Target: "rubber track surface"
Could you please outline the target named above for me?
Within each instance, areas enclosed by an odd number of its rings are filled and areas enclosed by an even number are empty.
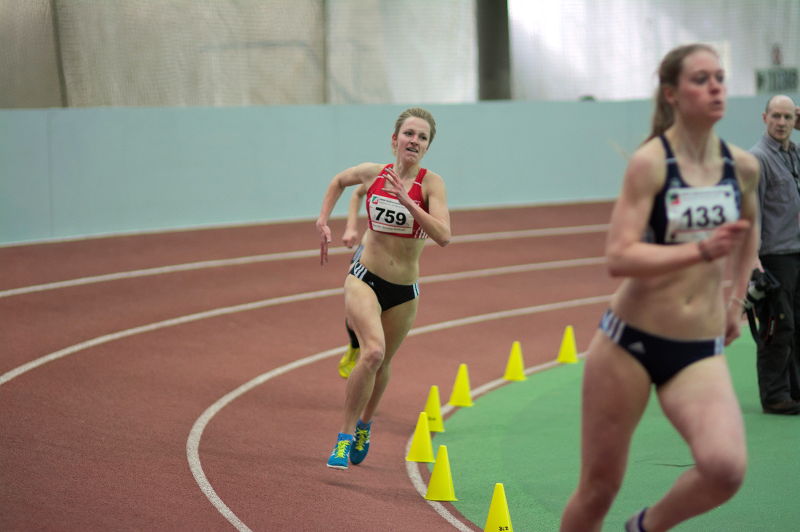
[[[103,238],[0,248],[0,291],[112,273],[196,262],[308,250],[300,257],[138,276],[0,297],[0,530],[227,530],[235,528],[202,491],[190,469],[186,452],[191,429],[201,415],[222,397],[260,375],[315,354],[345,346],[341,289],[350,253],[343,249],[322,269],[315,252],[319,242],[312,222],[305,222]],[[467,363],[473,387],[501,377],[512,340],[522,341],[528,366],[554,359],[565,325],[574,325],[579,348],[586,348],[603,304],[460,326],[409,337],[393,362],[393,377],[375,421],[371,456],[361,465],[340,473],[324,467],[339,425],[345,381],[336,375],[337,354],[274,377],[230,402],[210,418],[199,441],[200,465],[214,491],[241,523],[253,530],[452,530],[415,490],[406,474],[405,448],[432,384],[438,384],[446,402],[459,364]],[[426,282],[427,277],[481,269],[603,256],[604,231],[454,243],[444,249],[429,245],[423,254],[420,309],[415,327],[528,306],[610,294],[615,286],[600,264]],[[586,204],[453,212],[455,236],[608,223],[611,206],[608,202]],[[165,320],[286,296],[289,301],[165,326]],[[331,294],[295,301],[291,295],[326,290]],[[334,221],[334,239],[341,235],[343,222]],[[163,323],[133,335],[130,329]],[[128,331],[85,346],[81,343]],[[61,352],[45,364],[41,358]]]

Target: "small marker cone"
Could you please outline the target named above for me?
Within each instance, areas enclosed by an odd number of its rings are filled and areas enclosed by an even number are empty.
[[[437,454],[436,459],[431,476],[429,481],[425,499],[435,501],[457,501],[454,491],[447,449],[446,445],[440,445]]]
[[[434,458],[428,422],[428,415],[424,412],[420,412],[414,435],[405,461],[418,462],[435,462]]]
[[[430,389],[425,408],[425,412],[427,415],[429,428],[431,432],[445,432],[441,411],[439,390],[437,385],[433,385]]]
[[[471,392],[467,365],[462,363],[459,367],[453,389],[450,398],[449,403],[451,406],[466,407],[474,406],[471,397]]]
[[[489,511],[484,529],[484,532],[513,532],[513,529],[507,503],[503,483],[496,483],[494,489]]]
[[[528,380],[524,372],[524,363],[520,344],[518,341],[514,341],[512,345],[505,372],[504,379],[510,381],[521,381]]]
[[[568,363],[570,364],[578,362],[576,345],[573,328],[571,325],[566,327],[564,333],[557,360],[560,363]]]

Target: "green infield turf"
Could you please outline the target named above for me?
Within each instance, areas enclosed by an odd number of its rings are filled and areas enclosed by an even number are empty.
[[[516,532],[557,530],[562,510],[576,483],[579,467],[579,417],[580,385],[584,361],[577,364],[562,365],[530,375],[526,381],[509,383],[475,400],[474,406],[456,410],[445,422],[445,432],[436,434],[432,440],[435,453],[441,445],[447,445],[457,509],[482,528],[486,520],[495,483],[503,483],[513,528]],[[769,531],[800,530],[800,504],[797,500],[800,480],[800,416],[768,415],[761,413],[755,371],[755,345],[746,328],[740,338],[725,350],[744,416],[748,440],[749,466],[744,485],[734,498],[722,506],[675,528],[681,531]],[[628,470],[621,490],[606,519],[603,530],[621,530],[626,519],[636,511],[660,498],[681,472],[693,464],[688,448],[663,415],[654,394],[633,439]]]

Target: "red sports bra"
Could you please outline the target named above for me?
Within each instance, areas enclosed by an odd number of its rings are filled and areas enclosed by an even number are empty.
[[[366,203],[369,227],[374,231],[399,237],[424,239],[428,236],[411,214],[409,210],[400,203],[397,197],[383,190],[385,181],[385,170],[394,164],[387,164],[369,188],[366,195]],[[408,193],[410,197],[428,213],[428,208],[422,197],[422,181],[426,174],[427,169],[421,168],[416,177]]]

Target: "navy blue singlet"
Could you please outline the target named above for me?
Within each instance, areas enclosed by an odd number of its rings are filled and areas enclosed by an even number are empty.
[[[666,152],[667,174],[663,187],[655,197],[648,225],[647,241],[659,244],[675,244],[668,232],[667,206],[672,196],[670,192],[680,188],[692,188],[682,178],[677,162],[670,145],[665,136],[661,134],[660,139]],[[720,139],[720,147],[724,163],[722,179],[714,186],[731,185],[735,195],[736,210],[741,211],[741,192],[735,171],[734,162],[726,143]],[[710,229],[722,223],[711,223]],[[735,220],[723,220],[723,222],[733,221]]]

